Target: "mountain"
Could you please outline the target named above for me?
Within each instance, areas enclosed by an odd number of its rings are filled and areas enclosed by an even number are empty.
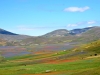
[[[8,41],[7,44],[8,45],[13,45],[14,44],[15,46],[15,44],[20,45],[32,45],[47,44],[53,44],[68,43],[74,43],[81,44],[91,42],[97,40],[99,40],[100,38],[100,27],[86,27],[88,28],[74,29],[69,31],[65,29],[59,29],[46,34],[42,36],[35,37],[26,35],[22,35],[16,34],[6,31],[2,29],[0,29],[1,30],[0,34],[0,38],[5,40]],[[13,42],[13,44],[12,44],[12,40]]]
[[[59,37],[71,35],[75,35],[83,33],[95,27],[86,27],[88,28],[77,29],[69,30],[69,31],[65,29],[59,29],[51,32],[44,35],[42,36],[51,37]]]
[[[32,36],[25,35],[21,35],[10,32],[0,28],[0,38],[8,41],[17,41],[31,37]]]
[[[49,37],[60,37],[69,35],[69,31],[65,29],[60,29],[53,31],[42,36]]]
[[[86,28],[78,29],[74,29],[69,31],[69,34],[74,35],[80,34],[85,32],[95,27],[88,27]]]
[[[14,33],[13,33],[2,29],[0,27],[0,34],[11,35],[19,35]]]
[[[29,45],[40,44],[53,44],[68,43],[75,43],[79,44],[88,43],[93,41],[98,40],[100,39],[100,27],[88,27],[86,28],[80,29],[76,29],[69,31],[65,29],[62,29],[56,30],[52,32],[51,32],[39,37],[29,38],[22,40],[21,43],[25,45]]]

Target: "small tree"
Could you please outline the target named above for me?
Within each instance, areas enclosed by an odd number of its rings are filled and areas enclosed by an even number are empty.
[[[97,54],[93,54],[96,56],[97,56]]]

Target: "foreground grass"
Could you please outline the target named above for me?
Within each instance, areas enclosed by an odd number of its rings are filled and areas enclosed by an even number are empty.
[[[73,74],[71,75],[81,75],[79,74],[84,75],[82,74],[87,75],[100,75],[100,71],[99,73],[100,67],[100,58],[91,58],[93,59],[88,59],[80,60],[72,62],[68,62],[56,64],[50,64],[46,63],[38,64],[33,64],[24,66],[24,65],[19,66],[18,63],[6,63],[4,66],[3,62],[1,65],[0,63],[0,75],[17,75],[32,74],[36,74],[41,73],[45,74],[46,70],[50,70],[51,72],[55,72],[66,71],[65,74],[65,75],[69,74],[69,75]]]

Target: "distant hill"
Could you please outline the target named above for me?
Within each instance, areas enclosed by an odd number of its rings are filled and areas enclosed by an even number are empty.
[[[19,35],[14,33],[13,33],[0,28],[0,34],[11,35]]]
[[[86,42],[88,43],[89,42],[94,41],[100,39],[100,27],[92,27],[92,28],[88,30],[83,33],[75,35],[76,36],[78,37],[72,41]]]
[[[67,43],[71,43],[69,42],[74,43],[76,43],[81,44],[91,42],[97,40],[99,40],[100,38],[100,27],[87,27],[89,28],[77,29],[76,29],[69,31],[65,29],[62,29],[56,30],[52,32],[51,32],[39,37],[29,38],[22,40],[21,43],[25,45],[41,44],[52,44]]]
[[[53,31],[42,36],[49,37],[60,37],[69,35],[69,31],[65,29],[60,29]]]
[[[14,41],[18,40],[16,41],[24,39],[31,37],[32,36],[25,35],[21,35],[7,31],[3,29],[0,29],[0,38],[6,40],[10,41]]]
[[[2,29],[0,29],[1,30],[0,33],[0,38],[6,40],[7,42],[8,40],[7,45],[32,45],[47,44],[53,44],[68,43],[75,43],[79,44],[88,43],[93,41],[98,40],[100,39],[100,27],[86,27],[88,28],[74,29],[69,31],[65,29],[59,29],[46,34],[42,36],[35,37],[26,35],[22,35],[16,34],[6,31]]]
[[[51,37],[59,37],[71,35],[75,35],[83,33],[93,28],[96,28],[94,27],[86,27],[88,28],[77,29],[69,30],[69,31],[65,29],[59,29],[48,33],[42,36]]]
[[[80,34],[85,32],[93,28],[96,28],[94,27],[88,27],[86,28],[78,29],[74,29],[69,31],[69,34],[74,35]]]

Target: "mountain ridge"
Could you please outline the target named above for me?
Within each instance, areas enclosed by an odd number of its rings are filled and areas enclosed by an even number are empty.
[[[10,32],[0,28],[0,38],[5,40],[12,41],[16,41],[24,39],[31,37],[31,36],[26,35],[22,35]]]
[[[22,35],[18,34],[20,35],[12,35],[0,34],[0,38],[8,41],[18,41],[19,45],[27,45],[42,44],[52,44],[67,43],[71,43],[69,42],[74,43],[72,42],[79,43],[86,43],[96,40],[100,39],[100,27],[95,27],[97,26],[93,27],[89,27],[80,29],[74,29],[69,31],[65,29],[59,29],[46,34],[42,36],[32,37],[34,36]],[[74,30],[74,34],[73,32]]]
[[[13,33],[0,28],[0,34],[11,35],[19,35],[14,33]]]
[[[68,43],[74,43],[81,44],[91,42],[97,40],[99,40],[100,38],[100,27],[94,27],[90,28],[85,28],[85,32],[83,27],[83,31],[77,34],[73,35],[74,34],[69,34],[68,30],[67,33],[68,34],[64,36],[52,36],[52,34],[47,33],[50,35],[47,36],[45,35],[37,37],[24,39],[20,42],[23,43],[25,45],[32,45],[37,44],[35,45],[46,44],[53,44]],[[59,31],[60,30],[56,30],[58,34]],[[56,33],[54,30],[53,34]],[[60,34],[62,35],[64,33]]]
[[[48,33],[42,36],[50,37],[54,37],[59,36],[57,37],[62,36],[75,35],[83,33],[91,29],[97,27],[96,26],[92,27],[80,28],[70,30],[64,29],[58,29]]]

